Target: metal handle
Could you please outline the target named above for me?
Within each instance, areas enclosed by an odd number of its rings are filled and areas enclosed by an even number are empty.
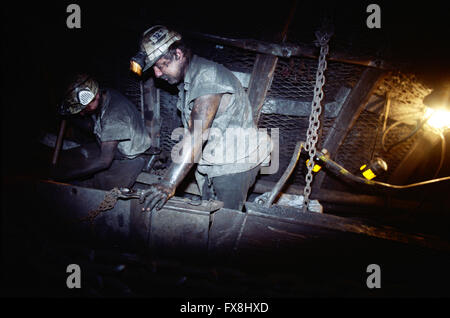
[[[299,159],[304,143],[302,142],[297,142],[296,145],[292,158],[288,166],[283,174],[269,195],[267,200],[263,205],[263,206],[268,207],[270,207],[275,199],[278,195],[288,179],[291,175]]]

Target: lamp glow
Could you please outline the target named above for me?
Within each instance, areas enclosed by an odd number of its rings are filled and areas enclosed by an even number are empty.
[[[450,111],[445,110],[441,109],[436,109],[427,108],[426,112],[425,113],[425,117],[429,117],[427,124],[433,128],[438,129],[445,129],[450,128]]]
[[[136,61],[132,60],[130,62],[130,70],[139,75],[140,77],[142,74],[142,69],[141,67]]]

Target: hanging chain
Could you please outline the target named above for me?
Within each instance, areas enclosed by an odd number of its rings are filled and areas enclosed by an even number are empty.
[[[303,211],[306,212],[309,204],[309,198],[311,191],[311,185],[313,178],[314,159],[316,155],[316,144],[318,140],[318,131],[320,124],[319,117],[322,111],[321,102],[323,98],[323,86],[325,82],[325,78],[324,73],[327,67],[326,55],[328,54],[329,47],[328,42],[332,34],[330,33],[317,31],[315,34],[317,39],[316,45],[320,45],[320,54],[317,72],[316,73],[316,79],[314,91],[314,95],[309,118],[309,125],[306,138],[305,149],[309,155],[309,163],[307,166],[308,171],[305,179],[306,183],[304,190],[304,194]]]

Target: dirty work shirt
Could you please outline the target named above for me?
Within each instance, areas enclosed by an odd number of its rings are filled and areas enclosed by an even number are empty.
[[[148,133],[142,122],[141,117],[135,105],[122,94],[118,91],[113,89],[105,89],[103,97],[101,114],[97,115],[94,129],[94,133],[100,142],[118,140],[118,150],[125,158],[132,159],[146,151],[151,146],[151,141]]]
[[[267,134],[262,138],[256,138],[257,127],[253,119],[252,110],[247,94],[238,79],[224,66],[194,55],[186,72],[184,82],[178,85],[179,93],[179,98],[177,106],[180,111],[184,127],[188,128],[189,118],[196,98],[210,94],[223,94],[219,107],[211,126],[209,138],[204,146],[202,156],[198,163],[196,176],[199,183],[198,174],[206,175],[210,178],[247,171],[263,163],[267,163],[270,158],[270,140]],[[227,138],[228,132],[239,136],[241,142],[230,142],[234,136]]]

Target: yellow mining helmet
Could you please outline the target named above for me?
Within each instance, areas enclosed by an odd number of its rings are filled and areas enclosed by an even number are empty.
[[[387,163],[382,159],[378,157],[372,160],[369,164],[365,164],[359,168],[363,176],[368,180],[370,180],[374,178],[384,172],[387,171]]]

